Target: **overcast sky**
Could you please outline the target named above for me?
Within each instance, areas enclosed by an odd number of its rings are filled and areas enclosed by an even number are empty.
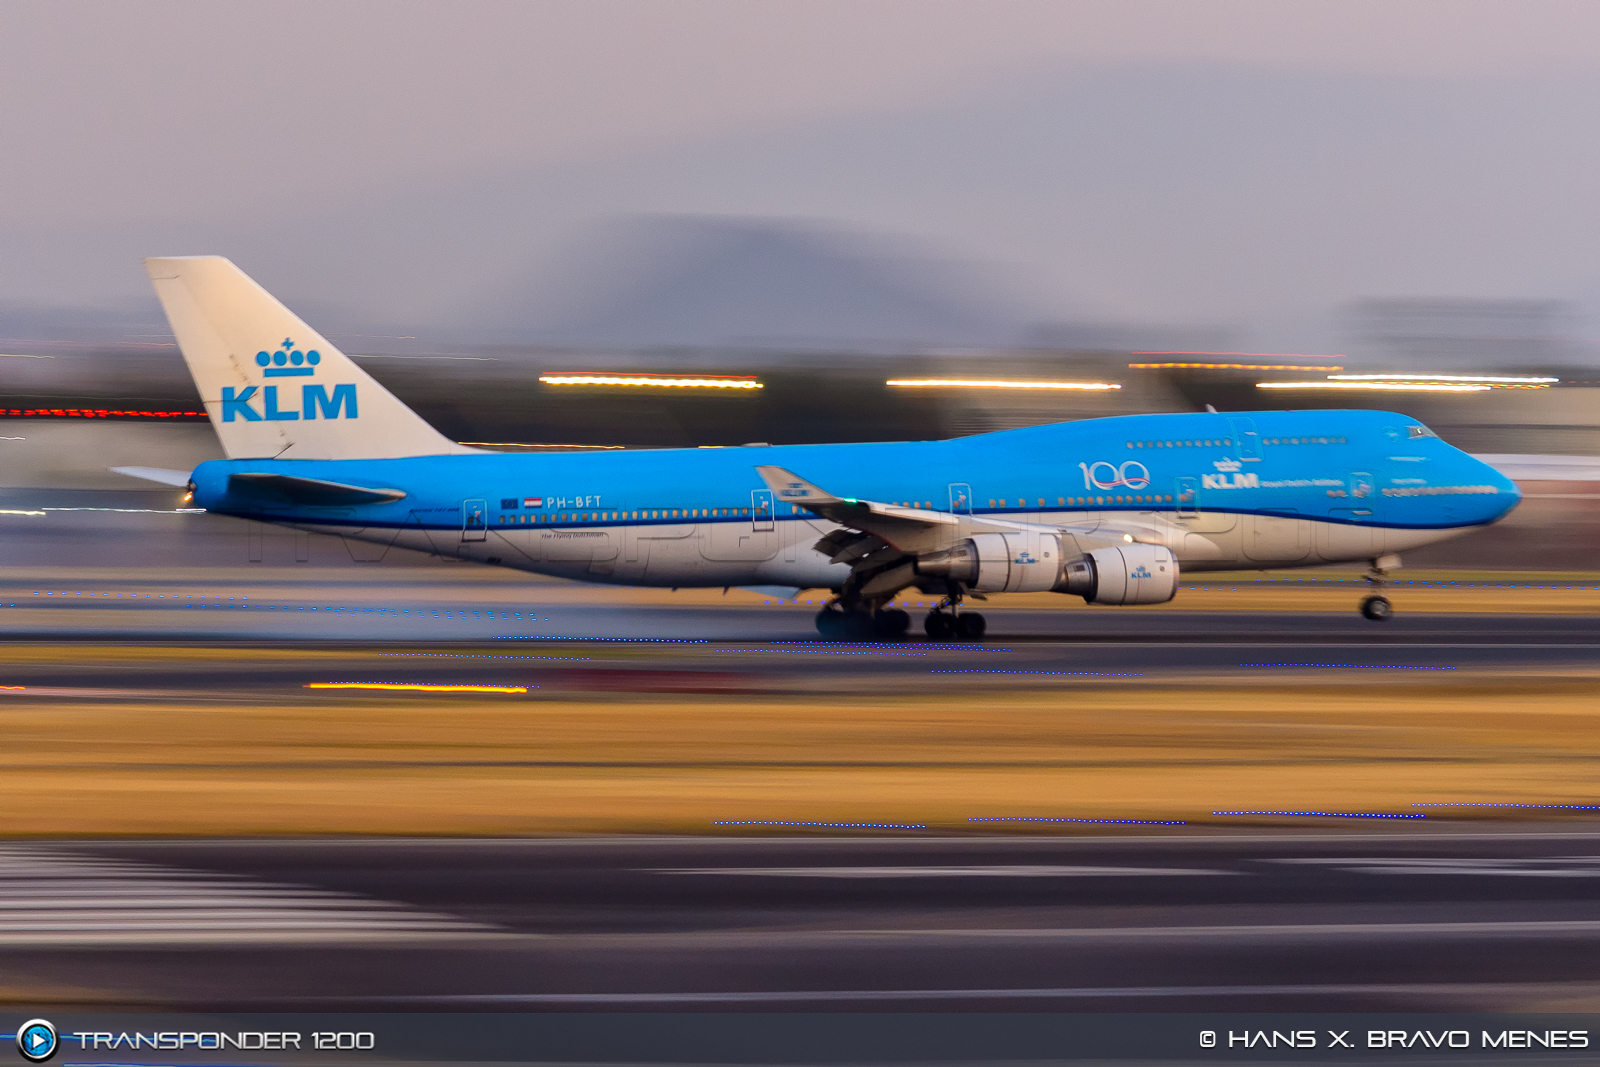
[[[1592,206],[1600,161],[1600,3],[1566,1],[1048,0],[553,2],[9,2],[0,8],[0,302],[106,306],[145,299],[139,254],[226,253],[281,295],[379,322],[445,323],[497,302],[538,306],[563,257],[608,218],[656,213],[808,220],[978,265],[1039,318],[1128,318],[1233,324],[1263,344],[1330,343],[1328,316],[1345,301],[1365,295],[1555,296],[1592,308],[1600,291],[1600,218]]]

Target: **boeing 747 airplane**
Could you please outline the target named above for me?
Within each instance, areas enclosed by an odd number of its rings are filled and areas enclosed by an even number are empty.
[[[1155,414],[1084,420],[939,441],[531,454],[492,453],[449,441],[224,257],[147,258],[145,264],[228,459],[202,463],[191,473],[121,468],[137,476],[189,485],[194,503],[209,512],[581,581],[656,587],[777,586],[831,590],[816,626],[825,637],[893,637],[907,632],[912,619],[891,602],[908,587],[940,600],[923,624],[931,639],[981,639],[985,620],[965,605],[990,593],[1054,591],[1109,605],[1163,603],[1176,596],[1181,571],[1262,570],[1359,561],[1373,584],[1360,610],[1375,621],[1392,614],[1381,585],[1400,554],[1493,523],[1519,503],[1516,485],[1404,414],[1365,410]]]

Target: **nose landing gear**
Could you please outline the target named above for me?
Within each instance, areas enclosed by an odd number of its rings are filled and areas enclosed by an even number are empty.
[[[1360,613],[1367,619],[1374,621],[1386,621],[1393,616],[1394,610],[1390,601],[1382,594],[1388,571],[1400,567],[1400,558],[1394,554],[1371,559],[1369,569],[1364,578],[1369,583],[1370,593],[1360,603]]]
[[[1375,621],[1385,621],[1391,617],[1393,613],[1392,605],[1388,599],[1380,595],[1372,595],[1361,600],[1360,611],[1365,618]]]

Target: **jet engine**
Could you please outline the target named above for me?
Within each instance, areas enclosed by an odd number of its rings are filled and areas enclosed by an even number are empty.
[[[1051,533],[1020,532],[975,534],[949,550],[915,560],[915,571],[919,576],[955,581],[977,592],[1024,592],[1053,591],[1083,596],[1086,602],[1105,604],[1162,603],[1173,599],[1177,590],[1179,566],[1171,551],[1163,546],[1133,543],[1095,550],[1064,564],[1060,537]]]
[[[1067,564],[1055,591],[1082,596],[1086,602],[1116,605],[1162,603],[1172,600],[1176,593],[1179,576],[1179,566],[1171,551],[1163,546],[1132,543],[1124,545],[1094,550]]]
[[[1027,592],[1048,591],[1055,588],[1061,575],[1062,551],[1060,538],[1055,534],[1038,532],[976,534],[947,551],[917,559],[915,566],[917,575],[956,581],[977,592]]]

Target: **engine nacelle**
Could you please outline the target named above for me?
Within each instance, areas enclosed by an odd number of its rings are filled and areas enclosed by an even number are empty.
[[[1082,596],[1089,603],[1121,605],[1163,603],[1172,600],[1178,588],[1179,566],[1171,551],[1163,545],[1128,544],[1094,550],[1067,565],[1060,582],[1053,587],[1055,591]]]
[[[1056,587],[1061,577],[1062,549],[1058,535],[1043,532],[978,533],[948,551],[918,559],[914,567],[919,575],[956,581],[977,592],[1027,592],[1048,591]]]

